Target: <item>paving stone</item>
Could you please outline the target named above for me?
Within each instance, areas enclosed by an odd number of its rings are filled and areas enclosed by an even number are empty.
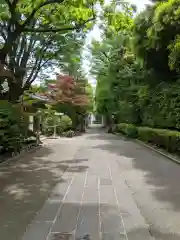
[[[124,234],[116,233],[102,233],[102,238],[100,239],[105,240],[127,240],[125,235]]]
[[[143,217],[140,212],[139,208],[137,207],[136,203],[133,198],[132,194],[127,186],[126,187],[121,184],[117,184],[116,187],[116,194],[118,201],[119,209],[125,225],[127,231],[130,231],[135,228],[143,228],[147,226],[145,221]]]
[[[99,199],[98,194],[98,190],[96,188],[92,187],[85,187],[84,189],[83,202],[94,203],[98,203]]]
[[[111,233],[116,232],[124,233],[123,222],[122,224],[122,219],[119,213],[118,208],[107,204],[105,205],[101,204],[100,207],[101,226],[101,232],[103,233],[107,232]]]
[[[74,240],[74,238],[73,234],[63,233],[51,233],[48,239],[49,240]]]
[[[72,185],[69,190],[67,195],[65,199],[65,202],[79,202],[80,204],[82,197],[83,192],[84,190],[84,186],[80,185]]]
[[[91,173],[91,175],[88,173],[86,181],[86,187],[94,187],[95,190],[95,188],[98,189],[98,177],[96,175],[92,175]]]
[[[109,203],[111,205],[117,205],[117,204],[114,192],[114,188],[111,186],[100,186],[100,202],[103,203]]]
[[[61,204],[59,201],[58,204],[55,200],[55,202],[50,200],[47,200],[45,204],[41,210],[37,215],[35,219],[35,221],[54,221],[56,215],[61,205]]]
[[[56,221],[53,227],[52,232],[65,232],[70,233],[74,231],[76,227],[77,223],[77,219],[79,212],[80,206],[79,204],[71,203],[64,203],[60,211]]]
[[[129,232],[127,232],[128,240],[153,240],[153,239],[150,234],[147,228],[135,228]]]
[[[64,200],[66,202],[81,202],[82,196],[84,189],[85,179],[86,175],[84,172],[83,174],[79,174],[75,176],[73,181]]]
[[[28,226],[27,230],[22,238],[22,240],[46,240],[47,237],[51,228],[52,224],[53,223],[47,222],[34,222],[34,223]]]
[[[90,204],[84,204],[81,209],[80,212],[80,214],[77,222],[76,237],[77,238],[84,237],[82,236],[89,235],[91,240],[100,240],[100,234],[99,236],[100,230],[100,225],[99,212],[99,208],[98,204],[94,204],[88,205]]]
[[[51,194],[49,198],[51,200],[55,201],[59,202],[57,201],[61,202],[63,200],[64,196],[65,195],[68,188],[72,180],[72,177],[68,177],[64,176],[65,177],[61,179],[63,180],[59,180],[61,181],[56,185]]]
[[[100,178],[100,185],[104,186],[103,185],[105,186],[112,185],[112,180],[107,178]]]
[[[130,231],[129,232],[133,230],[134,229],[143,228],[147,227],[147,226],[144,220],[141,215],[138,214],[140,213],[134,212],[133,213],[133,209],[130,208],[128,213],[121,214],[126,230],[126,231]],[[131,211],[131,209],[132,210],[132,214]]]

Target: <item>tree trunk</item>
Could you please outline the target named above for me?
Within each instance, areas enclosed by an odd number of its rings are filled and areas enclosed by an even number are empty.
[[[106,117],[106,121],[107,131],[108,133],[112,133],[113,131],[113,124],[114,126],[112,116],[113,115],[109,115],[109,113]]]

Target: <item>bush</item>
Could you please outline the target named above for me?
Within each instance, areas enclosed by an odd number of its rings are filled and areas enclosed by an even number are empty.
[[[0,101],[0,151],[1,153],[10,152],[16,152],[20,151],[22,147],[27,136],[27,133],[28,121],[21,111],[20,107],[17,105],[13,105],[6,101]]]
[[[170,152],[179,152],[180,148],[180,132],[166,129],[159,129],[147,127],[137,127],[134,125],[125,123],[121,123],[116,126],[116,131],[124,134],[129,137],[136,138],[136,137],[141,140],[145,142],[153,144]]]
[[[163,148],[170,152],[178,152],[180,149],[180,132],[163,129],[157,129],[146,127],[139,127],[138,130],[138,137],[140,140],[154,144],[159,147]]]
[[[43,134],[49,135],[47,136],[53,135],[54,131],[54,124],[56,124],[56,132],[59,136],[60,135],[64,132],[69,131],[72,127],[72,121],[69,116],[65,115],[61,116],[63,117],[57,116],[55,116],[52,114],[46,117],[43,124]]]
[[[64,132],[70,130],[72,127],[72,121],[70,117],[66,115],[63,115],[61,118],[60,122],[60,126],[59,126],[62,130]]]
[[[117,131],[122,133],[129,137],[135,138],[136,136],[137,138],[137,129],[135,125],[131,124],[123,123],[121,123],[117,125],[116,129]]]
[[[54,116],[46,116],[45,120],[44,118],[43,127],[43,132],[42,130],[43,134],[44,134],[48,136],[49,136],[53,135],[54,131],[54,126],[53,128],[54,124],[55,120],[54,121]],[[57,122],[56,120],[56,124],[58,124]]]

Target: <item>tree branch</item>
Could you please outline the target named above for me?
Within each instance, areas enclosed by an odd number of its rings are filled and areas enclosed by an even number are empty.
[[[28,88],[30,86],[32,78],[33,78],[34,73],[38,67],[38,60],[37,58],[32,69],[31,70],[30,75],[28,76],[24,86],[24,89]]]
[[[44,62],[43,59],[43,54],[39,59],[37,58],[32,69],[31,68],[31,72],[26,81],[25,86],[24,84],[24,89],[30,88],[29,87],[34,81],[38,75],[38,74],[43,67],[56,56],[57,56],[60,51],[61,50],[57,50],[54,54],[53,57],[51,57],[47,59]],[[46,46],[43,50],[44,53],[46,53],[47,48]]]
[[[76,27],[69,27],[65,28],[61,28],[53,29],[54,28],[46,29],[38,29],[34,28],[36,29],[25,28],[23,32],[35,32],[42,33],[57,32],[66,31],[71,30],[75,30],[79,28]]]
[[[38,10],[43,7],[54,3],[61,3],[65,1],[63,0],[49,0],[45,2],[40,4],[32,10],[31,14],[29,15],[25,21],[22,26],[23,28],[29,24]]]
[[[21,35],[23,36],[20,36],[18,40],[19,40],[18,43],[17,51],[18,50],[16,53],[16,61],[19,66],[20,64],[20,60],[22,56],[25,49],[25,46],[27,42],[26,36],[25,35]]]
[[[27,40],[26,38],[26,43],[25,43],[26,45],[24,49],[20,63],[20,66],[24,69],[25,69],[29,58],[32,50],[33,44],[34,39],[33,38],[33,34],[30,39]]]
[[[77,25],[73,27],[59,28],[54,28],[56,29],[52,28],[45,29],[41,28],[43,29],[39,28],[41,29],[35,28],[25,28],[24,27],[23,32],[37,32],[42,33],[55,32],[53,33],[58,32],[72,30],[77,30],[83,28],[86,24],[87,23],[91,21],[95,20],[94,16],[93,18],[89,19],[85,21],[84,22],[84,23]]]
[[[104,52],[102,52],[105,57],[109,60],[109,58],[107,54],[103,51]]]
[[[48,45],[46,45],[42,48],[41,49],[41,55],[38,55],[40,56],[36,58],[34,65],[31,70],[29,75],[27,79],[24,87],[25,89],[29,86],[30,86],[33,81],[34,81],[36,77],[33,76],[37,76],[38,73],[40,69],[41,64],[43,60],[43,55],[46,51],[48,47]]]

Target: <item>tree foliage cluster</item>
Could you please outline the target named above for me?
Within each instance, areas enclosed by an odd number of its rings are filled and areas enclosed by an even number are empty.
[[[118,18],[118,24],[119,28],[112,27],[115,21],[110,21],[104,24],[105,31],[101,42],[94,42],[92,48],[93,59],[92,72],[97,78],[96,99],[96,108],[98,112],[105,116],[107,124],[123,122],[128,123],[156,128],[180,129],[180,92],[179,83],[180,79],[179,75],[180,59],[180,40],[179,36],[180,24],[180,0],[170,0],[166,1],[156,1],[148,6],[145,10],[134,16],[131,6],[119,9],[119,14],[110,17]],[[126,24],[127,22],[132,24]]]
[[[93,97],[92,88],[91,86],[86,79],[79,75],[78,78],[73,77],[68,75],[57,75],[57,79],[56,80],[52,80],[46,81],[45,86],[44,84],[45,92],[42,94],[44,95],[48,98],[53,108],[57,111],[69,116],[72,121],[73,129],[75,130],[78,126],[78,125],[82,123],[86,117],[93,109]]]
[[[68,0],[4,0],[0,2],[0,96],[1,122],[0,130],[1,134],[0,144],[3,151],[10,151],[20,147],[24,142],[27,137],[26,131],[28,131],[28,122],[25,127],[20,126],[20,120],[26,115],[28,120],[28,112],[33,113],[36,125],[35,132],[39,125],[39,120],[38,109],[47,108],[44,103],[48,102],[49,105],[53,105],[53,112],[56,111],[66,114],[65,120],[61,121],[64,130],[68,129],[65,125],[70,124],[71,118],[75,127],[77,124],[75,119],[83,118],[92,108],[92,91],[81,71],[81,54],[86,34],[94,25],[96,17],[95,5],[98,3],[103,4],[103,0],[99,1],[93,0],[74,1]],[[68,76],[74,80],[70,95],[65,91],[66,85],[60,84],[55,79],[57,90],[55,100],[49,95],[44,98],[46,90],[50,90],[50,80],[44,81],[44,79],[51,79],[52,72],[54,72],[54,68],[59,68],[63,75]],[[41,84],[39,87],[34,86],[34,82],[38,80]],[[48,123],[54,120],[47,117],[46,120]],[[18,107],[22,111],[14,110]],[[65,100],[65,96],[70,98]],[[25,132],[20,133],[25,128]],[[59,94],[62,92],[63,96]]]
[[[52,106],[48,106],[48,107],[46,110],[42,111],[42,116],[41,114],[42,120],[42,131],[43,135],[46,135],[50,136],[54,134],[54,131],[59,136],[68,131],[72,129],[72,121],[69,116],[65,115],[55,115],[57,114],[56,110],[53,109]]]
[[[17,105],[13,105],[9,103],[6,101],[0,101],[0,126],[1,124],[0,133],[0,153],[12,152],[16,152],[20,151],[28,138],[33,136],[33,133],[28,130],[28,116],[22,112],[21,106]]]
[[[24,91],[30,88],[31,84],[35,81],[37,77],[43,76],[42,73],[48,68],[67,63],[68,57],[72,57],[69,50],[75,48],[77,44],[81,41],[81,43],[87,31],[93,27],[96,16],[94,8],[97,1],[95,0],[86,0],[82,1],[76,0],[72,1],[66,0],[30,0],[26,1],[22,0],[3,0],[0,4],[0,100],[6,100],[15,103],[24,92]],[[7,83],[8,88],[4,89],[4,83]],[[104,1],[100,1],[101,5]]]

